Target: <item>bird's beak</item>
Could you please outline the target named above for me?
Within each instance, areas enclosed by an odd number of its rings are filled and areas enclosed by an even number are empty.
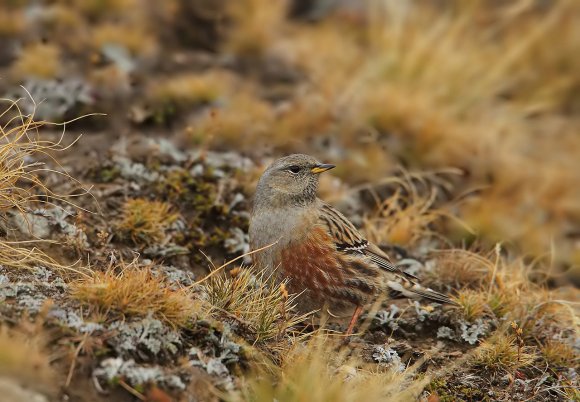
[[[335,167],[335,165],[331,164],[319,164],[315,166],[311,169],[311,171],[312,173],[317,174],[324,172],[331,169]]]

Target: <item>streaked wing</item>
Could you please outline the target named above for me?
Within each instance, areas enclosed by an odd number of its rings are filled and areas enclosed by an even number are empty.
[[[372,262],[379,267],[387,271],[415,279],[418,278],[404,272],[395,266],[387,255],[377,246],[368,242],[347,218],[341,213],[328,204],[322,204],[322,210],[321,219],[326,225],[330,233],[334,240],[337,250],[347,253],[359,253],[369,257]]]
[[[433,290],[420,285],[416,276],[403,271],[394,265],[388,256],[376,245],[367,241],[362,235],[345,216],[328,204],[323,203],[321,208],[322,212],[320,216],[321,221],[325,224],[334,243],[337,251],[341,252],[350,257],[350,264],[360,272],[365,271],[365,265],[373,265],[387,272],[394,274],[394,276],[386,282],[387,286],[407,297],[423,297],[441,303],[456,304],[449,297]],[[369,267],[366,271],[370,271],[373,269]]]
[[[328,204],[322,203],[320,219],[326,224],[330,235],[331,235],[336,246],[337,250],[345,252],[361,252],[366,249],[369,243],[354,226],[344,215]]]

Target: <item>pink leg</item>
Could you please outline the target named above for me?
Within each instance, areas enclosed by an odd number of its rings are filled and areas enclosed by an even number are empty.
[[[355,325],[363,310],[361,306],[357,306],[354,312],[350,321],[349,326],[346,332],[345,336],[350,336],[352,333]]]

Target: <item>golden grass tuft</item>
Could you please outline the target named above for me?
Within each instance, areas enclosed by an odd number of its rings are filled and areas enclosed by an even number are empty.
[[[0,38],[7,38],[15,36],[22,33],[27,27],[26,21],[21,10],[8,10],[4,9],[0,14]]]
[[[417,398],[429,381],[427,376],[422,380],[411,381],[410,377],[413,373],[413,368],[401,373],[385,368],[379,368],[374,364],[365,363],[348,348],[340,348],[341,340],[320,333],[305,344],[297,343],[285,357],[280,367],[271,374],[257,368],[245,379],[239,391],[229,395],[227,400],[236,401],[250,401],[263,402],[275,400],[283,402],[298,401],[334,401],[341,402],[364,401],[409,401]]]
[[[554,333],[559,334],[564,330],[569,331],[577,337],[580,335],[580,322],[578,315],[577,307],[574,302],[570,302],[562,300],[556,300],[545,290],[536,290],[535,292],[528,295],[518,307],[513,307],[512,315],[522,322],[522,327],[527,335],[535,340],[540,339],[548,340],[552,337]]]
[[[145,31],[145,27],[132,24],[114,24],[110,23],[98,25],[95,29],[92,37],[93,45],[96,51],[100,51],[105,45],[116,45],[123,46],[131,55],[138,56],[150,56],[155,52],[157,44],[154,36]]]
[[[204,73],[185,73],[169,77],[165,80],[154,82],[148,90],[147,97],[152,104],[171,105],[175,107],[188,107],[192,106],[212,103],[224,94],[231,77],[225,73],[212,71]]]
[[[273,2],[266,0],[242,0],[229,3],[229,8],[228,13],[233,22],[233,28],[229,34],[226,47],[230,51],[240,56],[261,56],[268,50],[275,40],[279,37],[281,28],[284,25],[287,8],[287,1],[283,0]]]
[[[38,43],[29,45],[23,48],[16,62],[12,65],[11,70],[13,76],[19,80],[23,80],[29,78],[33,78],[52,79],[57,77],[61,71],[60,51],[58,45]]]
[[[433,208],[437,194],[437,189],[427,183],[426,178],[419,175],[412,175],[405,173],[405,177],[401,179],[397,178],[391,179],[398,187],[392,195],[380,204],[375,214],[364,219],[364,230],[370,241],[380,244],[395,244],[409,247],[414,245],[420,240],[431,237],[438,236],[433,226],[434,222],[451,215],[443,209]],[[419,180],[419,185],[427,188],[426,194],[421,194],[417,184],[413,182],[413,179]]]
[[[548,363],[548,364],[560,367],[577,367],[580,363],[580,354],[572,348],[569,344],[554,340],[548,340],[545,344],[541,345],[540,350],[542,356]]]
[[[496,333],[489,339],[482,341],[473,358],[473,363],[488,370],[513,372],[512,371],[532,365],[537,358],[531,347],[518,346],[518,341],[516,336],[500,333]]]
[[[71,8],[74,8],[79,10],[85,15],[90,18],[101,18],[108,15],[120,15],[137,11],[139,6],[137,0],[63,0],[62,3],[64,3]]]
[[[27,387],[29,387],[38,391],[51,393],[56,391],[55,382],[56,378],[55,374],[50,366],[51,361],[51,357],[46,350],[47,341],[40,334],[40,329],[27,323],[26,325],[9,328],[5,325],[0,326],[0,378],[8,377]]]
[[[460,288],[481,289],[489,285],[493,270],[494,263],[484,255],[466,250],[459,249],[439,250],[435,255],[437,263],[436,277],[434,279],[443,284],[448,284],[455,288]]]
[[[457,295],[453,299],[459,306],[459,311],[466,320],[471,322],[478,318],[480,318],[486,314],[489,309],[486,301],[486,294],[484,293],[468,289],[458,291]]]
[[[204,310],[202,303],[197,299],[193,297],[193,292],[187,288],[175,288],[171,286],[161,278],[154,275],[150,268],[137,265],[136,261],[127,264],[123,262],[109,267],[104,271],[95,271],[71,283],[70,290],[72,297],[78,300],[93,313],[102,317],[113,317],[117,316],[128,317],[145,317],[150,314],[159,319],[175,327],[182,327],[196,319],[198,315],[203,314]]]
[[[307,315],[299,316],[293,311],[297,295],[289,295],[286,289],[286,282],[278,283],[273,275],[263,270],[256,272],[250,269],[240,268],[235,268],[227,275],[215,275],[209,278],[204,283],[210,304],[216,309],[233,317],[246,327],[255,342],[260,342],[283,337],[289,331],[293,331],[293,326],[305,319]]]
[[[209,143],[216,148],[231,147],[233,143],[240,150],[256,150],[260,145],[260,139],[268,135],[275,119],[271,106],[265,101],[254,96],[245,88],[241,88],[238,92],[231,95],[223,108],[216,109],[202,115],[197,119],[189,134],[191,139],[196,142]]]
[[[151,201],[144,199],[130,199],[124,204],[121,218],[116,224],[117,229],[121,232],[121,236],[130,238],[133,243],[137,245],[150,245],[164,240],[166,236],[166,232],[172,223],[178,219],[179,215],[173,212],[170,204],[160,201]]]

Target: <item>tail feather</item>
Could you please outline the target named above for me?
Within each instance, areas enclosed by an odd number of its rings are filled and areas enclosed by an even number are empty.
[[[421,297],[440,303],[445,304],[458,305],[450,298],[448,296],[428,288],[426,288],[416,283],[404,280],[405,281],[388,281],[387,284],[390,288],[402,294],[406,297],[411,298],[416,298]]]

